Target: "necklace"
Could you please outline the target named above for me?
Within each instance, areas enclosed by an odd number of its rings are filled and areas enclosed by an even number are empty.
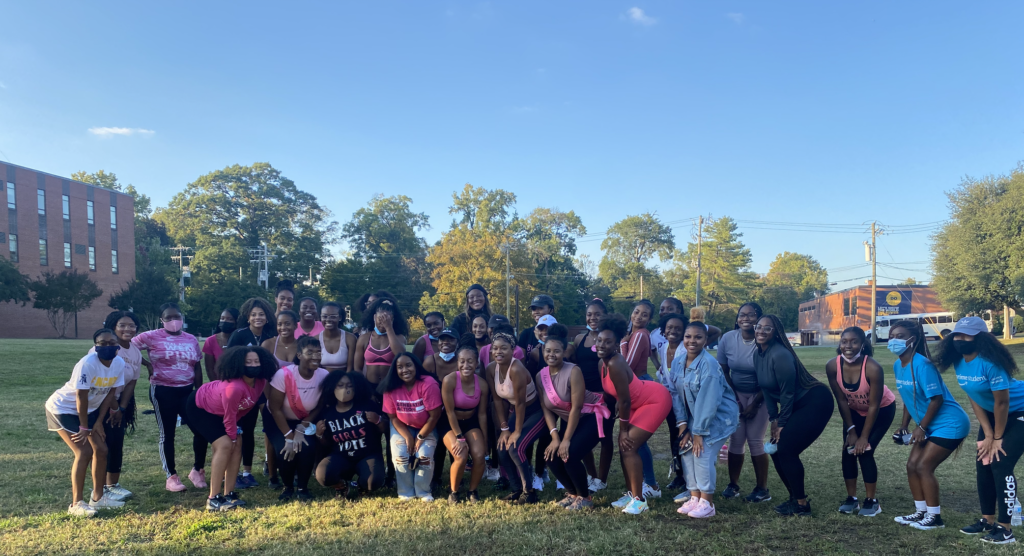
[[[752,338],[752,339],[748,341],[741,336],[741,340],[744,345],[754,345],[756,338]]]

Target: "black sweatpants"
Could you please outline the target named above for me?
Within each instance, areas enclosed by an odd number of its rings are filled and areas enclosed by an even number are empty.
[[[163,469],[168,477],[177,474],[175,462],[175,438],[177,417],[181,415],[183,424],[187,424],[187,418],[185,408],[188,397],[195,390],[192,385],[177,387],[150,385],[150,397],[158,424],[159,436],[158,449]],[[207,443],[204,438],[193,435],[194,467],[198,469],[204,468],[207,452]]]
[[[895,402],[888,406],[880,407],[868,438],[871,449],[858,456],[847,453],[846,449],[842,449],[842,472],[845,480],[857,480],[859,462],[864,482],[868,484],[877,483],[878,473],[874,454],[887,434],[894,419],[896,406]],[[855,431],[860,437],[863,433],[866,417],[851,409],[851,418],[855,427]],[[845,444],[846,436],[845,430],[842,439]]]
[[[277,457],[277,467],[279,475],[285,488],[291,488],[294,483],[294,477],[298,474],[298,488],[306,489],[313,471],[316,458],[317,440],[314,435],[303,435],[306,443],[290,462],[282,457]],[[278,427],[271,413],[265,406],[262,411],[266,434],[270,440],[276,454],[280,455],[285,446],[286,440],[283,434]],[[293,430],[300,424],[301,420],[287,420],[288,426]],[[294,435],[302,435],[301,430]]]
[[[794,403],[791,415],[780,436],[777,453],[771,455],[775,469],[789,492],[791,499],[797,500],[806,498],[805,489],[805,475],[804,468],[799,456],[805,450],[821,435],[828,423],[834,410],[834,399],[828,387],[821,385],[813,387]]]
[[[976,461],[977,483],[982,515],[996,515],[997,523],[1010,523],[1011,515],[1017,496],[1014,468],[1024,452],[1024,412],[1009,413],[1003,436],[1002,445],[1005,455],[1000,454],[1000,461],[991,461],[989,465],[983,465],[981,461]],[[989,422],[994,430],[995,422],[994,414],[986,411]],[[984,430],[979,427],[978,442],[985,439]]]
[[[568,460],[564,461],[558,456],[547,463],[552,472],[565,488],[566,493],[586,497],[590,495],[588,484],[588,475],[583,462],[583,457],[594,449],[599,443],[598,428],[599,424],[596,415],[592,414],[581,414],[577,427],[570,441]],[[559,434],[564,435],[569,423],[563,419]]]

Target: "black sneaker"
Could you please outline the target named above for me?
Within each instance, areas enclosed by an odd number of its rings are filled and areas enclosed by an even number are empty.
[[[769,501],[772,499],[768,489],[760,488],[761,487],[756,487],[749,495],[744,498],[745,501],[752,503],[757,503]]]
[[[286,487],[279,496],[278,500],[282,502],[290,502],[295,495],[295,490],[291,487]]]
[[[264,476],[270,476],[268,462],[264,460],[262,467],[262,472]]]
[[[468,501],[472,504],[477,504],[481,502],[479,494],[477,490],[472,490],[468,492]]]
[[[668,490],[682,490],[686,488],[686,483],[685,479],[681,473],[677,473],[674,478],[665,488]]]
[[[458,504],[461,500],[460,501],[460,496],[458,491],[454,491],[449,494],[448,501],[449,505],[454,505]]]
[[[384,488],[389,489],[397,489],[397,482],[395,477],[391,476],[386,478]]]
[[[793,510],[793,515],[799,517],[809,517],[812,515],[810,503],[810,499],[808,499],[806,503],[802,505],[794,501],[792,506]]]
[[[910,525],[919,521],[920,521],[926,517],[927,513],[926,511],[918,511],[914,513],[902,516],[898,516],[894,518],[894,521],[902,525]]]
[[[538,496],[536,490],[532,490],[522,493],[516,500],[513,504],[520,505],[535,504],[539,501]]]
[[[961,528],[959,532],[969,535],[974,535],[992,532],[994,524],[989,522],[985,519],[981,518],[974,524]]]
[[[730,483],[727,487],[722,493],[721,496],[726,499],[736,498],[736,497],[740,496],[740,488],[737,484]]]
[[[778,514],[786,516],[792,515],[793,511],[792,506],[796,504],[795,500],[790,499],[774,507],[774,509]]]
[[[1012,531],[1007,529],[999,524],[995,524],[987,535],[981,537],[980,541],[987,543],[1000,545],[1016,543],[1015,538]]]
[[[301,502],[309,502],[313,500],[313,497],[308,488],[299,488],[296,492],[297,499]]]
[[[495,483],[494,488],[496,490],[508,490],[510,487],[510,483],[508,479],[504,477],[500,477]]]
[[[910,526],[919,530],[931,530],[945,527],[940,514],[934,514],[928,513],[924,518],[919,521],[915,522],[909,524]]]
[[[233,504],[234,506],[241,507],[246,505],[246,501],[240,499],[235,491],[232,491],[224,498],[229,502]]]
[[[235,507],[227,501],[223,495],[218,494],[213,498],[208,498],[206,505],[206,510],[214,512],[226,511]]]
[[[500,499],[501,501],[511,503],[515,503],[522,494],[523,496],[523,491],[517,491],[511,493]]]
[[[848,496],[843,504],[839,505],[838,512],[844,514],[852,514],[858,511],[860,507],[859,502],[857,498],[852,496]]]
[[[282,488],[283,484],[280,478],[276,476],[269,478],[268,484],[272,490],[276,490]]]
[[[858,514],[860,517],[873,517],[879,515],[882,511],[879,501],[876,499],[865,499]]]

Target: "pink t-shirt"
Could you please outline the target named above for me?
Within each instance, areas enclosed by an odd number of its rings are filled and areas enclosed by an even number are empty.
[[[179,387],[193,384],[195,376],[194,366],[200,359],[200,349],[197,339],[190,334],[183,332],[178,335],[171,335],[163,328],[142,333],[132,338],[132,344],[142,350],[148,350],[150,360],[153,367],[153,375],[150,380],[152,384],[163,386]]]
[[[221,346],[215,334],[205,339],[202,349],[202,353],[212,355],[215,361],[219,359],[224,350],[225,346]]]
[[[480,350],[480,359],[483,367],[486,368],[489,364],[491,360],[490,357],[490,352],[491,344],[483,346]],[[525,354],[522,348],[517,345],[514,349],[513,354],[514,358],[521,361],[525,360]]]
[[[303,406],[306,412],[312,412],[316,407],[320,398],[320,386],[324,379],[329,375],[329,371],[323,368],[318,368],[314,373],[311,379],[307,380],[303,379],[298,370],[298,366],[293,364],[286,367],[291,371],[295,379],[296,387]],[[298,419],[292,408],[286,392],[285,369],[284,367],[276,372],[270,383],[273,388],[285,394],[283,409],[286,418],[290,420]]]
[[[234,441],[237,436],[237,424],[238,420],[252,410],[263,391],[267,381],[263,379],[256,379],[251,389],[241,377],[236,379],[212,381],[202,385],[196,392],[195,396],[196,406],[210,413],[223,416],[226,435]]]
[[[385,393],[383,397],[383,409],[385,413],[394,415],[408,426],[418,429],[423,427],[429,419],[428,411],[441,407],[442,399],[438,382],[431,377],[425,375],[415,382],[412,391],[408,390],[404,385],[394,390]]]
[[[295,339],[299,339],[302,335],[309,335],[315,337],[319,336],[320,333],[325,330],[324,326],[320,321],[316,321],[314,326],[312,332],[307,334],[302,328],[301,324],[297,326],[294,335]]]

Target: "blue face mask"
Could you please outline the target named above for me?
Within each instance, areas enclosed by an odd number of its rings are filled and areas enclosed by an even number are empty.
[[[597,329],[588,325],[585,327],[590,331],[596,331]]]
[[[428,332],[428,338],[432,341],[437,341],[438,339],[438,337],[430,334]]]
[[[380,329],[375,326],[374,329],[376,333],[377,334],[381,336],[385,336],[386,334],[387,333],[380,330]]]
[[[101,360],[112,360],[116,356],[120,346],[114,345],[116,346],[99,346],[95,347],[95,351],[98,356]]]
[[[887,346],[889,351],[898,356],[904,353],[908,348],[908,344],[906,340],[898,339],[889,339]]]
[[[452,360],[455,356],[455,352],[448,353],[442,352],[440,352],[439,355],[444,361],[448,362]]]

